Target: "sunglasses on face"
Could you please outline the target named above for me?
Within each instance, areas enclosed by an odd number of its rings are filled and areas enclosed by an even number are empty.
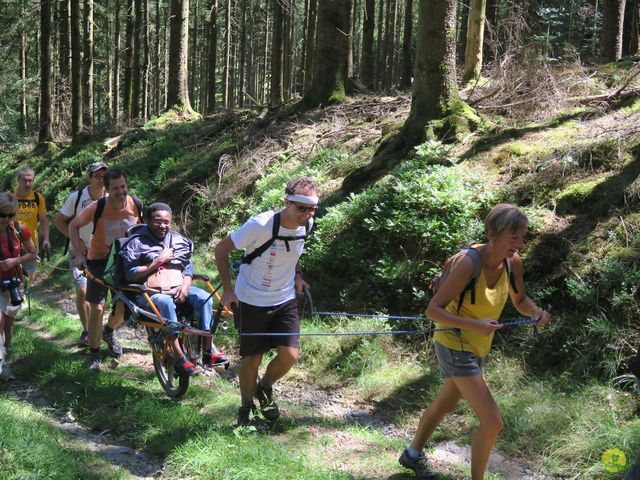
[[[0,212],[0,218],[11,218],[16,216],[16,214],[15,212],[11,213],[4,213]]]
[[[317,210],[317,206],[313,206],[309,207],[300,205],[294,202],[288,202],[291,204],[295,206],[298,211],[298,212],[303,213],[315,212]]]

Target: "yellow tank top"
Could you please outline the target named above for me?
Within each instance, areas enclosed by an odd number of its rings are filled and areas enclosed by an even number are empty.
[[[447,305],[446,310],[454,314],[470,319],[491,318],[497,320],[501,314],[509,294],[509,279],[505,268],[493,288],[488,288],[484,272],[482,269],[475,288],[475,304],[471,304],[471,291],[466,291],[461,309],[457,313],[458,303],[457,297]],[[494,333],[484,336],[478,332],[469,330],[461,330],[458,336],[455,331],[447,330],[445,331],[437,331],[434,335],[433,340],[452,350],[473,352],[477,357],[484,357],[489,353]],[[436,323],[436,328],[440,329],[451,327],[445,324]]]

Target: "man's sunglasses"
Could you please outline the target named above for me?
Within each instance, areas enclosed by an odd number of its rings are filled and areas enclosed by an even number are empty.
[[[4,213],[0,212],[0,218],[11,218],[16,216],[16,214],[15,212],[11,213]]]
[[[317,206],[306,207],[290,201],[289,203],[290,203],[295,206],[297,210],[301,213],[305,213],[314,212],[317,210]]]

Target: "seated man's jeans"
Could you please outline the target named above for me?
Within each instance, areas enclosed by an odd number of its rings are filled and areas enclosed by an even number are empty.
[[[191,286],[189,292],[186,302],[190,304],[199,315],[200,321],[200,327],[202,330],[209,331],[212,321],[212,313],[213,303],[209,293],[200,288]],[[154,304],[162,316],[167,321],[177,321],[176,306],[172,296],[164,294],[152,294],[151,298]],[[148,305],[143,295],[137,296],[137,303],[144,308]]]

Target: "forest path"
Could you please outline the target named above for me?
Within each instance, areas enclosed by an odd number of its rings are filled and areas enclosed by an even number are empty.
[[[125,441],[110,433],[109,429],[102,431],[91,431],[76,421],[72,413],[51,403],[45,394],[27,382],[16,380],[7,385],[7,391],[19,399],[49,413],[52,425],[77,440],[78,447],[101,454],[111,463],[127,470],[133,479],[148,479],[162,477],[164,460],[153,457],[127,446]],[[381,431],[384,435],[402,440],[408,444],[412,437],[413,431],[394,422],[392,413],[365,402],[355,402],[346,395],[344,388],[323,389],[299,379],[285,377],[274,389],[283,411],[287,415],[287,405],[308,408],[322,418],[344,424],[364,427]],[[328,436],[336,440],[330,456],[323,452],[323,459],[331,466],[356,476],[365,473],[371,478],[413,479],[412,473],[379,477],[374,476],[376,472],[363,472],[361,465],[349,463],[349,457],[361,449],[365,450],[371,443],[343,429],[312,425],[308,428],[313,436]],[[470,447],[453,441],[430,444],[428,457],[434,469],[457,478],[465,478],[460,472],[469,470],[471,459]],[[510,458],[494,448],[489,462],[488,473],[501,475],[504,480],[547,480],[551,478],[543,473],[534,471],[524,459]],[[149,371],[153,369],[150,356],[139,352],[147,346],[141,331],[125,325],[119,332],[119,337],[129,345],[140,342],[140,349],[134,348],[132,353],[127,353],[117,362],[113,361],[112,367],[122,364],[131,364]],[[35,294],[42,301],[49,301],[68,315],[76,317],[74,301],[64,294],[42,291]],[[39,337],[63,347],[79,350],[75,344],[55,338],[38,325],[25,320],[19,323],[19,328],[29,328]],[[237,386],[237,369],[239,358],[231,355],[232,367],[222,375]],[[420,413],[416,411],[416,422]]]

